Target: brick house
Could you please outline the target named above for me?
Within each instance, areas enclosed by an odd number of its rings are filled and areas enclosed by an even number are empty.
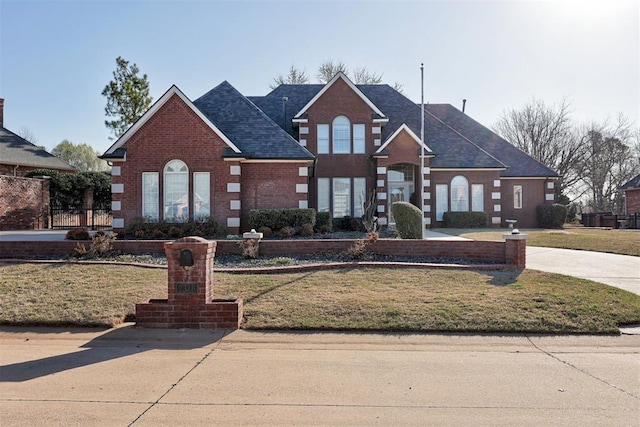
[[[369,191],[377,192],[379,224],[386,225],[393,222],[388,208],[394,201],[410,201],[423,206],[427,226],[441,226],[444,211],[482,211],[487,213],[491,226],[504,227],[506,219],[516,219],[519,227],[537,227],[535,206],[554,201],[554,185],[558,175],[449,104],[425,104],[424,125],[424,147],[421,143],[421,107],[387,85],[355,85],[341,72],[326,84],[281,85],[265,96],[246,98],[226,81],[192,102],[174,85],[119,139],[100,157],[112,163],[114,228],[122,228],[135,217],[170,220],[209,215],[235,233],[246,229],[249,210],[256,208],[311,208],[332,213],[334,217],[362,216],[364,199]],[[420,171],[424,151],[424,170]]]
[[[640,174],[639,174],[633,178],[623,185],[620,189],[624,192],[625,198],[625,214],[628,215],[640,213]]]
[[[40,169],[50,169],[71,173],[77,170],[63,161],[12,132],[4,127],[4,99],[0,98],[0,231],[13,230],[49,228],[49,206],[50,200],[48,180],[24,177],[28,172]]]

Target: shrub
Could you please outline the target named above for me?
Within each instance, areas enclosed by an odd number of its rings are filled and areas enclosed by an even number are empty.
[[[89,240],[89,233],[87,229],[82,227],[79,227],[68,230],[66,234],[66,239],[71,240]]]
[[[179,238],[183,237],[183,229],[180,227],[176,226],[172,226],[169,230],[168,235],[170,238]]]
[[[118,233],[111,233],[107,235],[103,232],[98,232],[93,238],[89,250],[90,254],[99,256],[108,254],[113,251],[113,241],[115,241]]]
[[[283,238],[289,238],[293,237],[295,233],[295,229],[294,228],[289,226],[284,226],[286,227],[281,228],[279,232],[280,236]]]
[[[185,236],[192,235],[203,237],[209,237],[220,236],[224,232],[223,228],[210,217],[203,217],[193,220],[177,223],[173,223],[162,221],[154,221],[148,218],[142,218],[138,217],[133,219],[124,229],[123,233],[124,237],[144,239],[155,239],[178,238]]]
[[[488,224],[488,215],[484,212],[445,212],[443,218],[444,226],[448,228],[486,228]]]
[[[270,227],[264,226],[263,226],[258,229],[258,232],[262,233],[264,238],[268,238],[272,236],[273,235],[273,231]]]
[[[257,259],[259,252],[259,239],[247,239],[243,240],[237,241],[237,245],[241,248],[243,256],[248,259]]]
[[[314,235],[314,228],[312,224],[308,223],[302,225],[299,229],[299,233],[300,235],[305,237],[309,237]]]
[[[278,230],[287,227],[299,227],[307,223],[316,224],[316,213],[314,209],[293,209],[254,209],[250,211],[249,218],[249,228],[258,230],[261,227],[265,226],[274,230]]]
[[[319,232],[323,233],[330,233],[333,229],[333,220],[330,212],[318,212],[316,215],[316,227]]]
[[[361,219],[349,216],[345,216],[341,218],[334,218],[333,220],[334,228],[343,231],[360,231],[364,230]]]
[[[392,204],[391,209],[392,214],[395,219],[398,236],[403,239],[422,239],[423,235],[422,226],[422,212],[414,205],[408,202],[396,202]]]
[[[562,228],[567,216],[567,207],[560,204],[543,204],[537,206],[536,209],[537,217],[540,227],[545,228]]]
[[[344,255],[350,259],[359,260],[365,259],[366,257],[370,256],[368,249],[369,246],[373,244],[377,241],[379,236],[377,232],[368,232],[365,239],[358,239],[345,251]]]

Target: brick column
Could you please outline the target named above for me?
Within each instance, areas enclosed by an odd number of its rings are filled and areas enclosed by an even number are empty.
[[[526,269],[526,241],[529,235],[519,234],[507,234],[503,235],[505,242],[505,264],[513,266],[518,269]]]
[[[212,276],[213,272],[213,260],[215,255],[216,241],[209,241],[201,237],[194,236],[182,238],[178,240],[164,244],[168,267],[168,298],[170,302],[179,301],[183,303],[192,300],[210,302],[213,296]],[[193,259],[193,266],[180,266],[180,255],[181,251],[190,251]]]

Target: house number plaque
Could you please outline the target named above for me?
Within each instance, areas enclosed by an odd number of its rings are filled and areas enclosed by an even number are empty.
[[[197,294],[197,283],[176,283],[176,294]]]

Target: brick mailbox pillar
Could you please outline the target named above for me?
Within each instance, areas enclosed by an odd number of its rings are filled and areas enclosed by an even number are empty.
[[[168,299],[153,299],[141,304],[136,304],[136,326],[151,328],[196,328],[235,329],[239,328],[242,318],[243,303],[241,299],[229,300],[219,300],[213,299],[213,264],[216,246],[216,242],[207,240],[200,237],[186,237],[175,241],[164,244],[168,265]]]
[[[526,269],[526,242],[528,235],[524,234],[520,234],[518,230],[514,228],[514,232],[510,234],[504,234],[503,237],[505,240],[505,263],[519,269]]]

